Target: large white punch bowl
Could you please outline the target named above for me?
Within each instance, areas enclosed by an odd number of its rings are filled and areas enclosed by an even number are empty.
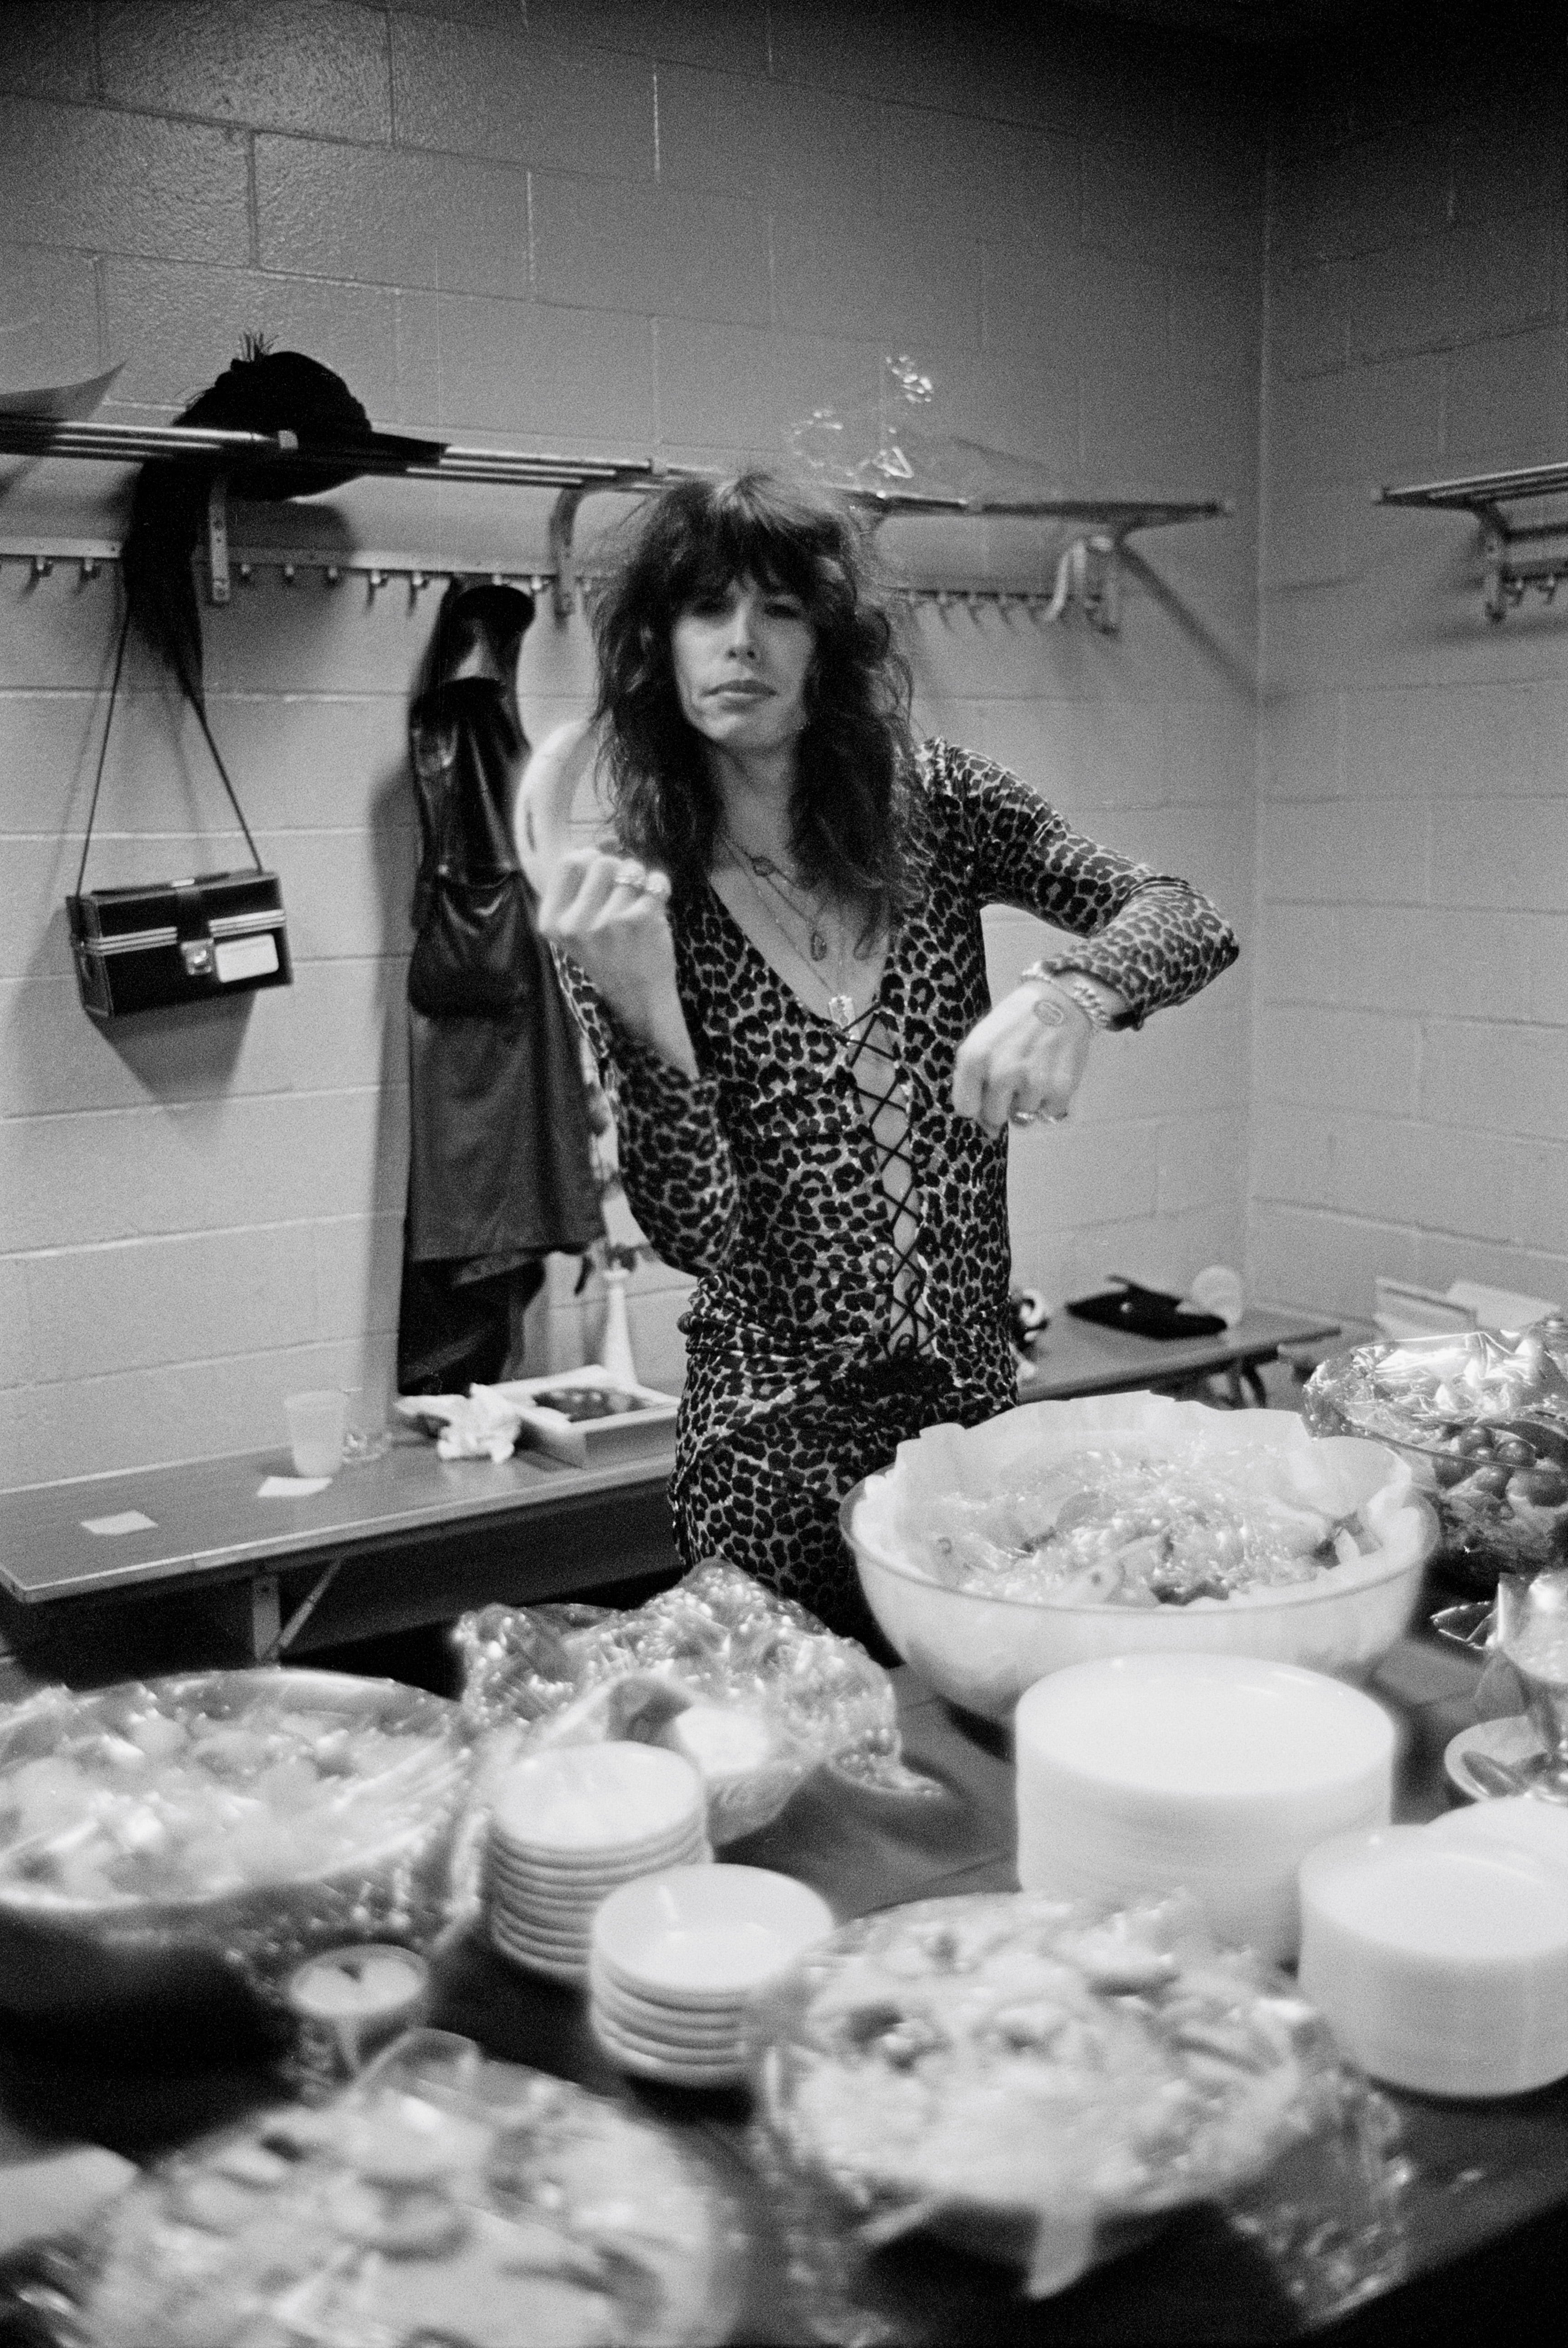
[[[1407,1628],[1419,1599],[1425,1564],[1437,1540],[1436,1520],[1405,1463],[1386,1447],[1356,1438],[1311,1438],[1295,1413],[1222,1410],[1140,1394],[1023,1406],[977,1427],[936,1429],[957,1474],[976,1493],[1026,1481],[1031,1469],[1083,1449],[1200,1457],[1211,1475],[1244,1477],[1280,1462],[1281,1475],[1324,1472],[1355,1494],[1378,1540],[1370,1553],[1311,1581],[1261,1587],[1181,1604],[1074,1603],[988,1594],[937,1581],[921,1556],[920,1491],[905,1444],[890,1469],[866,1478],[843,1499],[840,1519],[871,1608],[889,1642],[935,1691],[965,1709],[997,1720],[1008,1715],[1027,1686],[1065,1666],[1123,1653],[1204,1652],[1266,1658],[1357,1680],[1367,1678]]]

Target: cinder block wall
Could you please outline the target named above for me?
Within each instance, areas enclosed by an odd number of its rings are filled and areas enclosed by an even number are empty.
[[[1265,380],[1252,1271],[1263,1294],[1365,1316],[1377,1271],[1441,1288],[1464,1276],[1568,1302],[1568,656],[1562,609],[1532,596],[1497,628],[1481,615],[1477,530],[1465,515],[1418,513],[1375,505],[1376,489],[1568,457],[1563,166],[1568,118],[1557,14],[1502,11],[1463,43],[1410,20],[1397,51],[1298,80],[1296,103],[1280,110],[1271,180]]]
[[[505,445],[729,462],[781,454],[787,430],[820,406],[875,416],[885,355],[911,354],[937,386],[936,425],[1045,466],[1061,489],[1234,496],[1235,519],[1143,539],[1153,583],[1130,582],[1119,638],[964,607],[922,612],[911,636],[924,724],[1010,760],[1090,830],[1200,881],[1250,926],[1263,159],[1258,104],[1233,57],[1050,8],[846,7],[831,0],[463,0],[376,6],[330,0],[7,6],[0,52],[0,389],[121,366],[105,418],[170,417],[258,329],[339,369],[378,422]],[[437,597],[265,570],[203,620],[212,717],[263,853],[282,873],[297,970],[293,991],[102,1031],[78,1009],[62,914],[79,856],[116,616],[113,582],[3,562],[0,597],[0,1483],[248,1448],[279,1438],[285,1391],[342,1382],[378,1411],[390,1386],[406,1152],[404,988],[415,841],[401,747],[407,697]],[[1014,1149],[1017,1266],[1057,1300],[1113,1270],[1175,1283],[1243,1248],[1249,981],[1234,973],[1198,1005],[1098,1050],[1080,1117]],[[154,878],[239,860],[239,845],[191,722],[140,662],[110,744],[90,883]],[[545,499],[361,483],[302,510],[241,512],[235,536],[418,552],[456,563],[543,563]],[[118,534],[126,484],[98,468],[0,460],[0,541]],[[1060,540],[1040,532],[889,523],[882,551],[917,577],[1049,583]],[[583,625],[540,617],[525,646],[524,689],[534,731],[580,702],[591,681]],[[602,1305],[562,1264],[533,1321],[540,1367],[593,1355]],[[677,1379],[682,1282],[656,1264],[637,1273],[633,1333],[645,1375]],[[1038,950],[1031,923],[1001,916],[993,929],[998,980]]]

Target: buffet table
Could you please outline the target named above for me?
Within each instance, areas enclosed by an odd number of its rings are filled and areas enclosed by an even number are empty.
[[[1002,2272],[936,2250],[909,2245],[879,2258],[871,2326],[856,2336],[884,2343],[1228,2341],[1295,2338],[1333,2325],[1359,2277],[1364,2312],[1351,2323],[1358,2339],[1447,2338],[1479,2330],[1497,2306],[1466,2299],[1467,2255],[1493,2244],[1525,2271],[1568,2207],[1568,2083],[1506,2104],[1449,2104],[1397,2095],[1408,2175],[1399,2228],[1366,2260],[1330,2239],[1265,2252],[1215,2211],[1187,2214],[1151,2241],[1047,2303],[1023,2303]],[[1014,1888],[1011,1773],[1001,1733],[953,1714],[906,1671],[896,1675],[907,1757],[943,1785],[941,1798],[913,1803],[853,1788],[826,1774],[810,1780],[777,1821],[723,1856],[789,1871],[817,1887],[841,1918],[929,1894]],[[570,2077],[697,2133],[726,2166],[757,2230],[748,2303],[735,2338],[762,2345],[803,2338],[769,2199],[751,2183],[744,2157],[745,2097],[634,2086],[612,2068],[587,2032],[581,1995],[513,1970],[472,1931],[456,1937],[438,1957],[434,2024],[471,2035],[494,2054]],[[0,2161],[47,2142],[96,2140],[139,2159],[241,2116],[278,2093],[264,2065],[116,2071],[13,2040],[0,2048]],[[1436,1814],[1447,1798],[1440,1757],[1449,1737],[1473,1717],[1477,1660],[1421,1632],[1399,1643],[1375,1684],[1402,1726],[1399,1814],[1414,1820]],[[1401,2329],[1401,2311],[1423,2311],[1416,2330]],[[1435,2300],[1453,2323],[1432,2319]]]
[[[403,1429],[381,1458],[350,1464],[322,1492],[263,1498],[263,1482],[291,1471],[284,1448],[62,1481],[0,1493],[0,1653],[13,1648],[38,1673],[81,1683],[95,1648],[107,1657],[100,1677],[233,1659],[269,1660],[449,1619],[492,1600],[521,1604],[676,1570],[665,1489],[674,1451],[664,1432],[643,1456],[581,1469],[532,1451],[501,1461],[443,1461],[427,1438]],[[1263,1399],[1258,1372],[1287,1348],[1332,1338],[1334,1323],[1253,1310],[1222,1335],[1160,1343],[1060,1315],[1019,1389],[1020,1403],[1143,1388],[1191,1393],[1216,1378],[1233,1403]]]
[[[1232,1327],[1218,1334],[1156,1341],[1060,1313],[1037,1345],[1034,1365],[1020,1382],[1019,1401],[1062,1400],[1088,1395],[1148,1389],[1170,1394],[1202,1395],[1213,1380],[1232,1406],[1262,1406],[1266,1397],[1259,1372],[1291,1348],[1316,1346],[1339,1335],[1339,1324],[1318,1316],[1291,1315],[1253,1308]]]
[[[53,1483],[0,1494],[0,1642],[79,1684],[83,1645],[112,1618],[106,1643],[124,1657],[127,1616],[175,1599],[183,1620],[182,1661],[263,1660],[449,1619],[491,1601],[523,1604],[676,1568],[665,1489],[674,1453],[663,1441],[652,1454],[583,1469],[530,1451],[505,1460],[441,1460],[431,1440],[401,1431],[380,1458],[346,1465],[322,1491],[263,1497],[263,1481],[293,1473],[285,1449]]]

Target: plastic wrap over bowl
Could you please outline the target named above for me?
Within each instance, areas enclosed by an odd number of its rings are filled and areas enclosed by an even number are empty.
[[[1217,1945],[1183,1894],[1127,1905],[1005,1892],[935,1898],[856,1920],[819,1943],[754,2002],[749,2030],[758,2111],[755,2154],[791,2228],[819,2321],[789,2335],[824,2340],[1025,2337],[1008,2310],[996,2333],[969,2329],[974,2306],[952,2310],[953,2330],[872,2325],[880,2286],[865,2255],[928,2231],[978,2258],[1021,2270],[1028,2296],[1048,2298],[1140,2240],[1182,2207],[1258,2193],[1261,2213],[1292,2197],[1317,2212],[1307,2229],[1329,2252],[1357,2239],[1375,2258],[1396,2186],[1378,2152],[1386,2118],[1294,1985],[1245,1952]],[[1334,2175],[1346,2150],[1348,2193]]]
[[[1478,1330],[1359,1345],[1318,1365],[1304,1397],[1306,1420],[1316,1433],[1362,1435],[1397,1450],[1435,1506],[1440,1531],[1435,1561],[1446,1579],[1469,1591],[1491,1591],[1502,1571],[1524,1574],[1568,1563],[1568,1323],[1555,1320],[1516,1333]]]
[[[975,1428],[935,1428],[901,1448],[892,1468],[859,1484],[843,1501],[841,1519],[869,1602],[886,1637],[936,1692],[974,1713],[1005,1718],[1029,1684],[1067,1665],[1131,1652],[1206,1652],[1256,1656],[1354,1678],[1367,1677],[1404,1632],[1418,1601],[1424,1565],[1437,1538],[1433,1513],[1415,1490],[1409,1468],[1384,1446],[1353,1439],[1314,1440],[1295,1414],[1257,1411],[1225,1413],[1142,1394],[1020,1406]],[[1277,1478],[1285,1489],[1321,1478],[1325,1490],[1352,1496],[1377,1539],[1370,1552],[1307,1581],[1237,1591],[1228,1597],[1142,1606],[992,1595],[938,1581],[922,1553],[922,1484],[942,1462],[975,1494],[1019,1487],[1071,1454],[1086,1451],[1199,1461],[1216,1482]],[[912,1457],[936,1439],[927,1459]]]
[[[279,2034],[285,2026],[280,1989],[290,1970],[316,1949],[359,1941],[428,1947],[452,1914],[454,1872],[471,1775],[471,1741],[455,1704],[393,1682],[307,1670],[256,1669],[195,1673],[80,1694],[49,1688],[0,1716],[0,2013],[26,2024],[154,2045],[161,2033]],[[113,1813],[115,1840],[95,1846],[79,1783],[84,1770]],[[36,1788],[36,1812],[57,1806],[46,1828],[28,1833],[21,1787]],[[209,1809],[202,1809],[203,1768],[220,1787]],[[46,1772],[66,1766],[79,1776],[50,1787]],[[207,1765],[188,1760],[198,1748],[219,1757]]]

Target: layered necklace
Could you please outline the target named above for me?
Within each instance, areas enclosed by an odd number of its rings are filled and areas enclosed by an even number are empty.
[[[760,912],[782,942],[793,960],[806,971],[825,997],[829,1016],[841,1032],[848,1031],[857,1016],[851,990],[853,965],[872,960],[876,948],[861,952],[853,944],[848,924],[835,908],[830,916],[826,898],[803,903],[794,891],[800,884],[770,857],[746,850],[727,829],[723,840],[747,879]],[[804,953],[796,933],[780,919],[780,908],[787,911],[807,939]]]

